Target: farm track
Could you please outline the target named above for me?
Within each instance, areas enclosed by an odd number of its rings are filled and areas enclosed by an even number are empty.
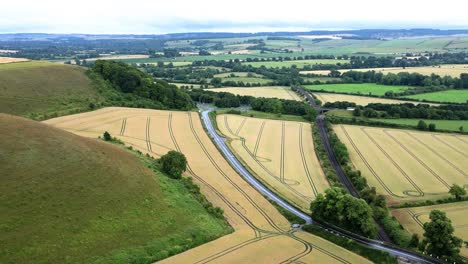
[[[303,140],[303,125],[301,122],[300,126],[299,139],[299,146],[302,162],[304,169],[306,173],[307,178],[311,186],[314,193],[314,197],[318,195],[318,191],[316,186],[310,174],[309,169],[307,165],[306,158],[304,153]]]
[[[146,140],[147,148],[149,152],[152,152],[152,148],[150,134],[150,130],[151,118],[149,117],[147,117],[146,128]]]
[[[466,157],[467,159],[468,157],[468,155],[467,155],[464,153],[460,151],[454,147],[452,145],[437,137],[437,135],[432,135],[432,137],[433,137],[437,140],[453,150],[458,153]],[[455,138],[457,138],[456,136]]]
[[[286,123],[282,122],[282,126],[281,143],[281,149],[280,168],[280,181],[283,183],[285,183],[284,174],[284,170],[285,164],[284,160],[285,160],[285,124]]]

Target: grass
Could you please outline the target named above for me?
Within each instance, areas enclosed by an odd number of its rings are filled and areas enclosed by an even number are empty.
[[[436,129],[440,130],[444,130],[458,132],[460,127],[463,126],[464,130],[468,130],[468,120],[443,120],[421,119],[407,119],[403,118],[395,119],[371,118],[357,117],[356,120],[371,121],[375,121],[390,124],[394,124],[401,125],[404,127],[410,127],[416,129],[419,121],[422,120],[428,124],[432,123],[436,125]],[[340,110],[333,110],[326,113],[326,115],[331,116],[335,116],[351,120],[354,116],[352,115],[352,111]]]
[[[332,234],[315,225],[307,225],[303,227],[303,230],[310,233],[323,238],[331,242],[366,258],[370,260],[375,263],[397,263],[396,257],[391,256],[387,253],[379,250],[366,247],[352,240]]]
[[[305,68],[303,67],[307,65],[324,64],[330,64],[334,65],[340,63],[346,63],[350,61],[346,60],[324,59],[317,59],[313,60],[307,60],[285,61],[276,61],[254,62],[245,62],[242,64],[249,65],[250,65],[254,67],[259,67],[264,66],[268,68],[272,68],[291,67],[295,65],[299,68]]]
[[[409,96],[405,96],[405,98],[408,98],[415,99],[423,101],[424,100],[437,102],[448,103],[468,103],[468,90],[464,89],[466,90],[450,90],[428,93],[418,94]]]
[[[232,81],[237,82],[242,82],[246,84],[248,83],[251,84],[262,84],[260,85],[268,84],[273,82],[273,80],[264,78],[256,77],[225,77],[227,78],[222,78],[222,82]]]
[[[309,90],[316,91],[331,92],[349,94],[366,95],[383,96],[386,92],[390,91],[397,92],[403,92],[409,88],[406,86],[389,86],[370,83],[364,83],[362,84],[335,84],[313,85],[306,85],[305,88]]]
[[[0,194],[0,216],[2,220],[0,224],[0,263],[26,263],[34,259],[34,263],[150,263],[216,238],[231,231],[224,220],[210,215],[183,181],[173,180],[159,172],[150,159],[116,146],[93,139],[86,139],[52,127],[22,118],[1,114],[0,119],[0,157],[1,177]]]
[[[55,64],[47,62],[32,61],[23,63],[5,64],[0,65],[0,99],[0,112],[26,116],[35,113],[46,113],[77,109],[88,109],[90,102],[98,102],[103,100],[96,90],[92,87],[92,82],[85,74],[85,70],[76,66]]]

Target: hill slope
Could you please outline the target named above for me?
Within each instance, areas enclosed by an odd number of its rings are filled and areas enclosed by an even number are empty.
[[[0,65],[0,112],[21,115],[36,113],[54,112],[67,110],[68,111],[81,108],[88,108],[90,102],[100,101],[100,96],[95,88],[93,88],[91,80],[85,75],[85,69],[76,66],[56,64],[47,62],[36,61]]]
[[[224,220],[217,219],[208,214],[202,205],[194,199],[182,182],[170,179],[158,172],[153,172],[138,157],[119,147],[92,139],[86,139],[41,123],[5,114],[0,114],[0,205],[0,263],[26,263],[32,260],[36,263],[128,263],[132,257],[147,262],[178,252],[229,232]]]

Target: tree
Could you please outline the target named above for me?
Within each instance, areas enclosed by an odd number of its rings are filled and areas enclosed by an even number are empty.
[[[170,177],[175,179],[179,179],[182,177],[182,173],[187,170],[187,162],[186,158],[182,153],[175,151],[171,150],[166,154],[162,156],[159,160],[161,167],[162,171],[169,175]]]
[[[436,131],[436,125],[434,123],[430,123],[428,127],[428,130],[431,131]]]
[[[112,138],[109,132],[105,131],[103,135],[104,140],[107,141],[111,141],[112,139]]]
[[[429,254],[434,255],[438,257],[443,257],[451,259],[455,259],[459,257],[460,247],[462,246],[463,240],[453,235],[454,229],[452,225],[451,220],[447,218],[446,213],[439,210],[433,210],[430,214],[430,222],[426,222],[423,226],[424,232],[424,239],[422,243],[422,248]]]
[[[422,130],[427,130],[427,124],[422,120],[420,120],[417,125],[417,129]]]
[[[452,195],[458,200],[460,200],[462,196],[466,195],[466,190],[462,187],[456,184],[453,184],[448,192]]]
[[[353,116],[354,116],[358,117],[361,116],[361,111],[360,107],[356,107],[353,112]]]
[[[464,127],[462,126],[460,126],[459,129],[460,132],[463,132],[464,131]]]

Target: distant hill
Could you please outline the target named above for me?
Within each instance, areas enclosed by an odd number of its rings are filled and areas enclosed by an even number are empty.
[[[83,138],[38,122],[5,114],[0,115],[0,263],[130,263],[132,259],[145,264],[202,243],[226,233],[230,230],[223,220],[209,215],[200,202],[196,201],[183,182],[171,179],[159,172],[148,168],[151,163],[144,157],[139,157],[120,147],[93,139]]]
[[[0,112],[21,115],[25,115],[49,113],[59,113],[63,111],[71,112],[89,108],[90,103],[96,103],[103,100],[96,90],[92,86],[92,82],[86,75],[84,69],[76,66],[57,64],[48,62],[36,61],[26,62],[6,64],[0,64]]]

